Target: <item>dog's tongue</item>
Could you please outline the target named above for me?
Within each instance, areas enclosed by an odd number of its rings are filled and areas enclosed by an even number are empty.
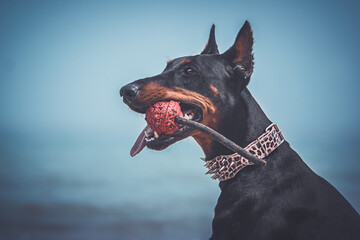
[[[133,157],[138,154],[138,153],[142,151],[146,144],[145,137],[145,132],[149,133],[150,134],[152,130],[151,129],[148,125],[144,128],[144,129],[140,134],[137,139],[130,152],[131,157]]]

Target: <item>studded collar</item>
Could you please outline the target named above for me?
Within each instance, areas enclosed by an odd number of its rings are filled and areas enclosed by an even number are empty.
[[[206,162],[205,166],[210,170],[205,174],[213,174],[212,179],[217,179],[220,181],[224,181],[233,178],[239,171],[245,167],[254,164],[248,160],[237,153],[229,155],[221,155],[214,158],[215,159],[208,160],[202,159]],[[284,137],[276,124],[273,123],[266,128],[264,133],[244,148],[248,153],[252,154],[261,159],[266,157],[284,142]]]

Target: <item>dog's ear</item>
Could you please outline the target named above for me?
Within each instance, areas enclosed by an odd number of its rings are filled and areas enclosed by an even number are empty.
[[[251,27],[248,21],[245,22],[238,34],[236,38],[235,42],[232,47],[229,48],[226,52],[221,55],[233,64],[234,69],[234,73],[239,76],[248,81],[251,75],[253,71],[253,61],[254,59],[252,51],[253,43],[253,36],[252,32]],[[248,82],[244,84],[247,85]]]
[[[202,54],[219,54],[218,47],[215,38],[215,25],[213,24],[211,28],[208,41],[204,49],[201,53]]]

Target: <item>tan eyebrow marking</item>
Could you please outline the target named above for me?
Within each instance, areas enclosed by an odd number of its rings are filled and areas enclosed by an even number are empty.
[[[182,64],[190,62],[190,59],[187,59],[187,58],[183,60],[182,59],[181,64]]]
[[[218,90],[214,85],[210,84],[210,88],[216,97],[217,96],[218,96],[219,93]]]

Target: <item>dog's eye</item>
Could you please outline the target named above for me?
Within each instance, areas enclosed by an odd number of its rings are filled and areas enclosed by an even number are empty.
[[[195,70],[194,69],[190,67],[186,67],[184,70],[184,73],[190,75],[195,73]]]

